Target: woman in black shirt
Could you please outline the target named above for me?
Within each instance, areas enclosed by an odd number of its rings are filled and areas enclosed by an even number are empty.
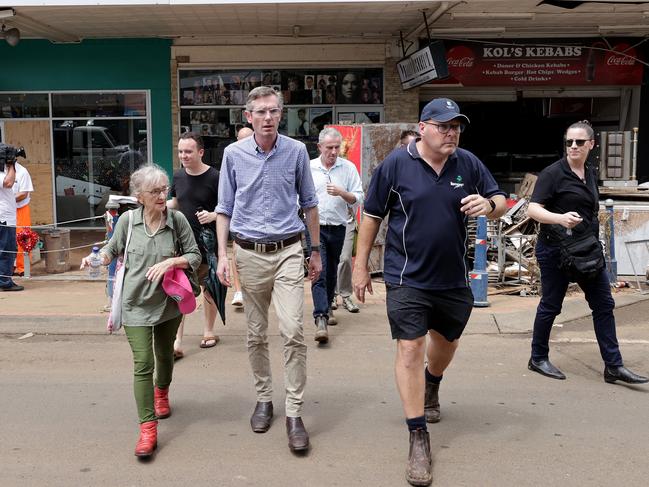
[[[542,297],[537,309],[533,332],[531,357],[528,364],[529,369],[554,379],[565,379],[565,375],[549,361],[549,337],[554,320],[560,312],[571,277],[560,266],[560,249],[559,242],[570,237],[574,231],[581,235],[591,232],[597,239],[599,235],[598,213],[599,209],[599,199],[596,168],[586,162],[590,151],[595,145],[593,129],[587,121],[573,123],[568,129],[565,136],[566,156],[543,170],[538,177],[528,210],[528,216],[542,224],[535,251],[541,274]],[[649,382],[649,378],[637,375],[624,367],[616,336],[615,321],[613,312],[615,304],[611,294],[609,279],[606,269],[602,268],[593,278],[580,277],[576,278],[592,311],[594,328],[601,354],[605,364],[604,377],[606,382],[613,383],[618,380],[635,384]]]

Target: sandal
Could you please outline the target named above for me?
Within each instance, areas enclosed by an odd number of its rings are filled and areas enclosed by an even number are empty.
[[[202,338],[200,344],[200,348],[211,348],[215,346],[220,340],[221,339],[217,336],[208,336]]]
[[[184,352],[181,350],[174,350],[173,354],[174,360],[178,360],[183,358],[184,356]]]

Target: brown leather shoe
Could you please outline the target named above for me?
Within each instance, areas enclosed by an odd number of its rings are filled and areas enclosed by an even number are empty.
[[[273,412],[273,406],[272,402],[257,402],[255,409],[251,417],[250,422],[253,432],[260,433],[264,433],[270,429]]]
[[[288,445],[290,450],[294,452],[299,452],[308,450],[309,446],[309,437],[302,420],[301,417],[286,417],[286,427],[288,438]]]
[[[435,384],[426,380],[425,391],[425,401],[424,408],[425,418],[428,423],[436,423],[440,421],[440,405],[438,395],[440,384]]]
[[[427,431],[420,430],[410,431],[410,440],[409,457],[406,472],[406,479],[411,485],[418,486],[429,486],[432,482],[432,460],[431,456],[429,435]]]

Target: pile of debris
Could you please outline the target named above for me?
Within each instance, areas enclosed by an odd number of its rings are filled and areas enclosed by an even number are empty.
[[[535,245],[538,232],[537,223],[527,216],[527,208],[537,177],[528,173],[523,179],[513,204],[505,215],[498,220],[488,222],[488,238],[489,242],[487,254],[489,281],[489,295],[504,294],[537,295],[539,291],[540,279],[540,274],[535,256]],[[469,226],[470,241],[475,242],[475,222],[471,222]]]

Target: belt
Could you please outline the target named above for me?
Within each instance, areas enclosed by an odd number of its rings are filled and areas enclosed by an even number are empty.
[[[261,253],[270,253],[275,252],[301,240],[301,234],[299,233],[280,241],[261,243],[244,240],[234,236],[234,240],[242,249],[251,250]]]

